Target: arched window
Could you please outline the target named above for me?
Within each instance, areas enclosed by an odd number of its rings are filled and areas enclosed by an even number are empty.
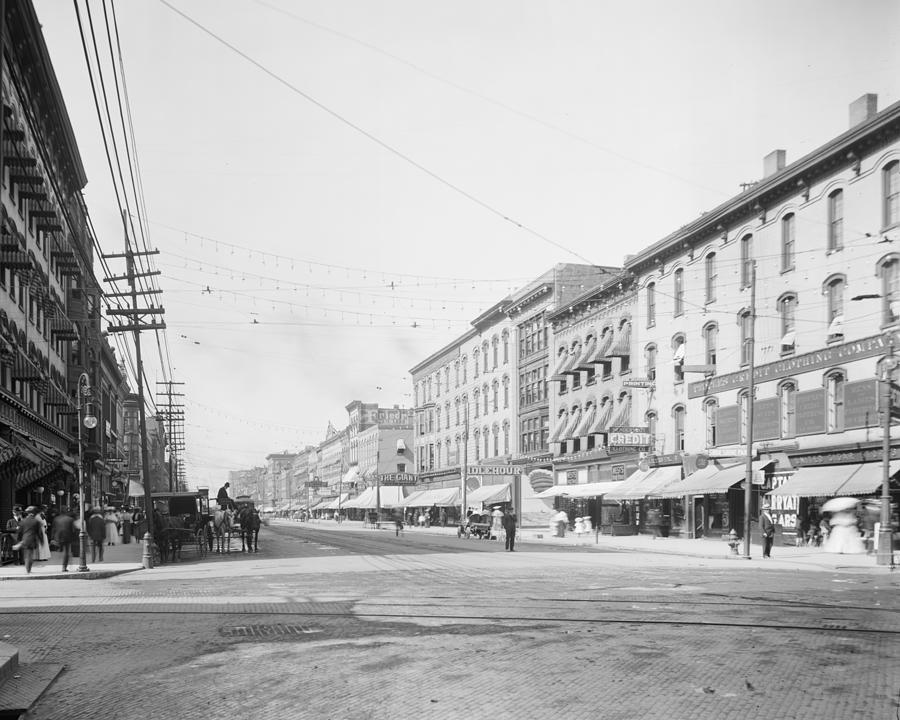
[[[827,250],[831,252],[837,251],[843,249],[843,221],[844,217],[843,198],[843,190],[836,190],[828,196],[828,229]]]
[[[473,351],[473,377],[478,377],[479,373],[480,363],[479,365],[480,354],[480,350],[476,347]]]
[[[655,381],[656,377],[657,353],[657,347],[655,344],[651,344],[645,347],[645,357],[646,375],[649,381]]]
[[[482,345],[483,365],[483,371],[488,373],[489,367],[489,344],[487,340],[485,340]]]
[[[706,324],[703,329],[703,334],[705,349],[705,363],[709,365],[716,365],[717,361],[717,348],[718,328],[715,322]]]
[[[672,409],[673,425],[673,434],[675,445],[675,452],[683,451],[685,447],[684,442],[685,420],[685,407],[682,405],[677,405]]]
[[[827,299],[827,313],[826,320],[828,324],[827,341],[842,340],[844,335],[843,330],[845,280],[841,274],[829,278],[822,289]]]
[[[878,274],[881,280],[881,292],[883,312],[883,322],[888,325],[900,321],[900,256],[893,255],[882,260],[878,266]]]
[[[491,343],[492,345],[492,364],[493,370],[497,368],[499,364],[499,339],[497,336],[493,336]]]
[[[476,387],[473,391],[474,411],[474,417],[478,419],[480,412],[480,389]]]
[[[683,368],[685,360],[686,348],[685,337],[681,334],[677,334],[672,341],[674,373],[674,382],[679,383],[684,382],[684,375]]]
[[[504,421],[503,426],[503,454],[507,456],[510,452],[509,446],[510,432],[510,424],[508,421]]]
[[[442,467],[442,442],[438,441],[435,448],[435,468],[438,469]]]
[[[499,428],[496,424],[492,426],[493,446],[493,456],[497,458],[500,454],[499,435]]]
[[[883,207],[884,227],[887,228],[900,224],[900,161],[893,161],[886,166],[883,171],[883,198],[884,202]]]
[[[742,238],[740,242],[741,262],[741,287],[749,287],[751,280],[753,257],[752,258],[753,246],[753,236],[748,234]]]
[[[780,434],[782,438],[792,438],[796,436],[796,406],[797,386],[794,381],[783,382],[778,388],[780,411]]]
[[[509,376],[503,376],[503,407],[508,409],[509,405],[509,390],[510,380]]]
[[[710,253],[706,256],[705,263],[705,299],[706,303],[714,302],[716,298],[716,286],[717,278],[716,257],[716,253]]]
[[[504,330],[501,337],[502,339],[502,347],[503,363],[506,364],[509,362],[509,331]]]
[[[746,365],[750,363],[751,358],[753,339],[753,325],[751,312],[747,309],[740,312],[738,320],[740,328],[740,350],[741,364]]]
[[[684,312],[684,276],[683,269],[679,268],[674,273],[674,285],[673,289],[674,305],[674,316],[681,316]]]
[[[430,376],[427,380],[427,401],[431,402],[432,398],[432,394],[433,384],[432,379]]]
[[[651,436],[652,449],[659,450],[656,436],[657,436],[658,417],[656,411],[650,410],[645,415],[645,420],[648,431]]]
[[[439,370],[435,374],[434,378],[435,382],[435,396],[438,397],[441,395],[441,388],[442,384],[441,379],[441,374]]]
[[[454,402],[455,408],[455,424],[457,427],[460,423],[460,399],[456,398]]]
[[[460,361],[458,360],[454,362],[455,378],[455,387],[459,387],[460,383]]]
[[[474,438],[475,460],[477,461],[481,459],[481,455],[480,450],[481,447],[480,442],[480,431],[476,428],[473,434]]]
[[[490,435],[488,427],[485,426],[482,433],[484,445],[484,457],[487,458],[490,456]]]
[[[834,371],[825,376],[827,414],[827,432],[841,432],[844,428],[844,393],[846,378],[842,371]]]
[[[414,404],[417,408],[420,404],[420,394],[421,384],[417,382],[414,386]]]
[[[715,398],[709,398],[704,401],[703,406],[705,418],[705,433],[706,447],[709,448],[715,447],[716,443],[716,430],[718,403]]]
[[[493,412],[497,412],[499,409],[499,382],[495,379],[492,383],[492,402]]]
[[[796,348],[796,319],[797,297],[796,293],[790,292],[783,295],[779,298],[777,309],[781,324],[781,353],[786,354],[793,353]]]
[[[450,389],[450,368],[449,364],[444,368],[445,382],[445,389],[448,393]]]
[[[485,383],[482,390],[483,403],[484,409],[484,413],[486,416],[489,412],[490,405],[490,401],[489,386]]]
[[[462,383],[465,384],[467,383],[467,358],[464,354],[461,359],[462,377]]]
[[[781,226],[781,268],[782,272],[793,270],[795,266],[795,215],[792,213],[787,215],[782,219]]]
[[[450,404],[449,399],[445,404],[445,424],[446,428],[450,429]]]
[[[647,327],[651,327],[655,326],[656,310],[656,288],[655,283],[651,282],[646,286],[647,320]]]

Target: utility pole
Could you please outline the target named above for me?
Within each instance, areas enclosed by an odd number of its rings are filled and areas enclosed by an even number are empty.
[[[138,296],[158,293],[160,291],[139,291],[135,282],[137,278],[158,275],[161,271],[135,272],[135,257],[158,254],[158,250],[136,252],[132,248],[128,233],[128,222],[124,210],[122,216],[125,240],[125,254],[104,255],[106,259],[124,258],[126,262],[126,275],[104,278],[104,282],[114,282],[124,280],[128,281],[131,308],[113,308],[106,311],[111,316],[123,316],[128,319],[123,323],[109,325],[107,329],[111,333],[132,332],[135,346],[140,438],[141,442],[142,468],[147,526],[147,530],[143,539],[143,564],[145,568],[152,568],[153,516],[152,494],[148,450],[140,332],[144,330],[165,329],[165,322],[145,321],[142,316],[164,315],[164,308],[155,306],[144,308],[138,308]]]
[[[751,295],[749,313],[749,333],[746,339],[748,359],[748,377],[746,451],[747,451],[744,489],[744,559],[750,559],[750,537],[751,521],[750,517],[752,493],[753,467],[752,468],[753,453],[752,449],[755,389],[755,380],[754,375],[756,300],[756,261],[752,260],[750,271],[750,285]]]
[[[184,404],[173,404],[173,398],[184,397],[184,393],[173,392],[173,386],[184,386],[184,382],[165,381],[161,382],[157,381],[157,385],[165,386],[166,390],[157,390],[157,395],[166,398],[166,403],[157,402],[157,408],[162,404],[164,408],[159,415],[167,422],[168,428],[167,432],[169,448],[169,491],[174,492],[179,490],[178,464],[175,457],[183,450],[181,432],[176,438],[176,429],[174,425],[184,423]],[[183,428],[179,427],[179,432]]]
[[[894,346],[894,335],[888,331],[886,338],[888,345],[888,353],[882,364],[882,399],[881,404],[883,428],[882,455],[883,470],[881,494],[880,523],[876,549],[876,564],[890,566],[893,570],[893,535],[890,502],[891,422],[900,412],[900,408],[893,401],[894,396],[900,392],[900,388],[893,381],[893,376],[898,364]]]
[[[460,501],[461,505],[460,518],[461,527],[465,527],[467,507],[467,450],[469,431],[469,415],[468,396],[466,395],[463,403],[464,421],[461,473],[461,480]]]

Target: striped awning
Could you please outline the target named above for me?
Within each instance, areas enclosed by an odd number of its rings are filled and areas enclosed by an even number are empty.
[[[600,362],[609,357],[609,352],[613,344],[614,338],[615,337],[614,332],[609,331],[602,334],[594,356],[590,359],[592,363]]]
[[[564,439],[563,436],[566,428],[568,424],[569,416],[567,415],[561,418],[560,418],[556,426],[547,441],[551,443],[560,442]]]
[[[607,402],[601,406],[599,411],[596,415],[596,419],[593,425],[590,429],[590,434],[603,433],[607,431],[608,424],[613,412],[613,402]]]
[[[589,430],[593,423],[596,413],[596,408],[595,404],[591,403],[582,414],[582,418],[578,423],[573,433],[573,437],[583,437],[588,435]]]
[[[616,338],[607,354],[612,357],[626,357],[631,355],[631,328],[630,323],[625,323],[616,334]]]
[[[639,500],[649,496],[657,496],[668,485],[681,479],[682,465],[675,465],[636,471],[613,490],[605,494],[606,499],[623,500]]]
[[[581,418],[581,407],[575,407],[571,413],[566,423],[564,432],[559,439],[563,440],[567,440],[572,438]]]
[[[481,503],[488,504],[509,502],[511,497],[509,482],[495,485],[486,485],[469,492],[466,498],[467,504],[474,503]]]
[[[585,370],[592,369],[593,365],[590,359],[596,351],[597,341],[596,336],[591,336],[586,343],[579,357],[574,366],[574,370]]]
[[[609,423],[609,427],[613,428],[618,427],[625,427],[630,426],[631,410],[631,396],[627,395],[621,402],[618,410],[615,416]]]

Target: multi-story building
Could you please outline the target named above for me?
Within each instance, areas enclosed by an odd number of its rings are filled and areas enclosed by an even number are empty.
[[[374,483],[375,475],[389,473],[411,473],[413,469],[413,410],[395,405],[390,408],[382,408],[377,405],[354,401],[347,405],[349,420],[348,428],[349,464],[356,467],[359,478],[367,485]]]
[[[900,102],[876,113],[876,98],[868,94],[850,106],[850,129],[797,161],[787,165],[783,149],[766,156],[762,180],[625,262],[639,288],[639,307],[633,326],[639,374],[656,382],[651,406],[640,420],[655,432],[658,463],[684,463],[687,478],[658,492],[673,526],[692,536],[744,527],[743,492],[746,453],[754,458],[751,517],[756,518],[761,497],[771,492],[777,522],[789,533],[796,532],[820,498],[838,494],[867,495],[880,488],[884,437],[877,399],[878,379],[900,339],[900,159]],[[899,457],[892,443],[890,457]]]
[[[246,469],[229,471],[228,479],[230,486],[230,493],[232,497],[236,497],[244,495],[252,498],[257,501],[261,502],[263,495],[264,481],[266,470],[263,466]],[[211,489],[214,498],[219,488],[211,488]]]
[[[551,430],[549,442],[553,452],[554,486],[571,499],[589,497],[589,489],[599,496],[611,481],[623,480],[628,472],[637,467],[639,448],[622,443],[622,433],[636,431],[634,418],[639,415],[640,403],[635,403],[629,381],[632,376],[632,327],[636,306],[633,279],[619,273],[548,315],[552,328],[552,368],[550,378],[550,398]],[[587,503],[591,516],[603,523],[598,505]],[[574,485],[580,486],[576,492],[569,488]]]
[[[93,274],[92,244],[81,191],[87,182],[74,135],[35,12],[30,1],[3,4],[2,31],[2,114],[0,126],[0,332],[0,515],[8,517],[14,502],[52,502],[61,497],[73,498],[77,469],[77,434],[73,433],[74,390],[81,372],[88,372],[92,386],[99,382],[99,286]],[[99,495],[83,498],[94,503]]]
[[[288,505],[294,491],[293,464],[296,458],[296,454],[285,451],[280,453],[271,453],[266,456],[266,465],[262,488],[261,500],[267,505],[279,510],[283,504]]]
[[[515,325],[514,347],[515,359],[514,387],[512,395],[516,411],[514,429],[517,438],[516,449],[511,462],[519,466],[531,490],[543,491],[552,484],[551,462],[552,458],[549,440],[551,425],[548,379],[551,369],[550,340],[548,315],[597,285],[602,279],[621,271],[617,268],[575,264],[558,264],[511,296],[505,311]],[[533,513],[519,497],[520,518],[530,520],[526,516]]]

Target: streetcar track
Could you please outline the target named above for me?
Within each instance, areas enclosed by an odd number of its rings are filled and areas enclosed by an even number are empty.
[[[609,618],[572,618],[544,616],[506,615],[435,615],[411,613],[331,612],[292,611],[284,609],[250,610],[230,607],[226,609],[207,610],[178,608],[150,609],[131,608],[114,610],[82,608],[78,609],[62,608],[18,609],[6,612],[10,615],[104,615],[141,615],[158,616],[173,615],[202,616],[319,617],[361,620],[366,618],[474,621],[548,623],[559,623],[569,625],[625,625],[714,627],[780,630],[887,635],[900,635],[900,629],[884,629],[857,627],[831,627],[820,625],[800,625],[781,622],[777,623],[726,621],[701,621],[685,619]]]

